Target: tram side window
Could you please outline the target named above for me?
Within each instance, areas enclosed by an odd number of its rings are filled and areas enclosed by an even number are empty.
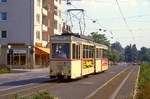
[[[101,58],[102,56],[102,52],[100,48],[96,48],[96,58]]]
[[[89,58],[93,58],[94,50],[93,52],[93,47],[91,45],[89,48]]]
[[[83,58],[86,58],[86,47],[87,46],[83,45]]]
[[[102,50],[102,54],[103,52],[102,57],[103,58],[107,58],[107,50]]]
[[[73,54],[72,58],[75,59],[80,59],[80,45],[73,44],[72,47],[73,51],[72,49],[72,56]]]
[[[93,58],[94,50],[93,52],[93,47],[91,46],[83,45],[83,58]]]
[[[70,58],[70,47],[69,43],[53,43],[52,46],[52,58]]]

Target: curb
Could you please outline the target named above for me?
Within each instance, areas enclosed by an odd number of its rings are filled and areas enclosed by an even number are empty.
[[[135,84],[133,96],[133,99],[136,99],[137,92],[138,88],[138,84],[140,71],[140,65],[138,71],[138,72]]]

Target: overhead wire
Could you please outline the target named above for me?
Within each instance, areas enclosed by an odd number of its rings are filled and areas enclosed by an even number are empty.
[[[122,10],[118,1],[119,0],[115,0],[118,7],[118,9],[121,15],[126,26],[130,33],[131,33],[132,37],[132,38],[134,41],[135,43],[135,39],[134,34],[132,30],[128,24],[128,22],[127,22]]]
[[[117,42],[118,38],[114,36],[113,32],[111,32],[113,31],[107,28],[105,27],[107,26],[102,25],[99,19],[94,19],[89,16],[88,15],[86,11],[85,18],[87,20],[91,20],[93,24],[94,23],[96,23],[99,27],[100,25],[99,31],[102,31],[103,29],[103,32],[107,32],[106,31],[110,33],[111,35],[110,39],[111,38],[112,39],[116,39]],[[70,6],[74,8],[77,9],[79,7],[77,7],[70,2],[70,0],[67,1],[69,1],[68,5],[69,3],[69,7]],[[73,17],[77,18],[76,14],[75,16],[74,14]],[[76,0],[78,1],[80,0]],[[98,2],[97,0],[96,2]]]

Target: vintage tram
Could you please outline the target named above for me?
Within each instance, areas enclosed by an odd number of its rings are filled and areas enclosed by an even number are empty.
[[[105,45],[100,44],[93,42],[93,40],[88,37],[83,36],[79,35],[71,34],[62,34],[64,35],[59,35],[51,36],[50,41],[51,48],[50,61],[50,70],[49,75],[51,78],[56,77],[60,78],[69,79],[67,78],[74,79],[78,78],[94,73],[96,73],[104,71],[108,69],[108,59],[102,54],[105,52],[103,51],[108,49],[109,48]]]

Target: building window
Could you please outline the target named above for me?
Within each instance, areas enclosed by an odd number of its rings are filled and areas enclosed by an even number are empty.
[[[1,31],[1,38],[7,38],[7,31]]]
[[[7,13],[5,12],[0,12],[0,20],[7,20]]]
[[[36,39],[40,39],[40,31],[36,31]]]
[[[7,2],[7,0],[0,0],[0,4],[2,2]]]
[[[40,15],[38,14],[37,13],[36,18],[37,23],[40,23]]]
[[[40,4],[41,0],[37,0],[37,6],[39,6],[40,8],[41,2]]]
[[[55,19],[54,24],[54,28],[57,29],[57,21]]]
[[[59,16],[61,19],[61,11],[59,9]]]

